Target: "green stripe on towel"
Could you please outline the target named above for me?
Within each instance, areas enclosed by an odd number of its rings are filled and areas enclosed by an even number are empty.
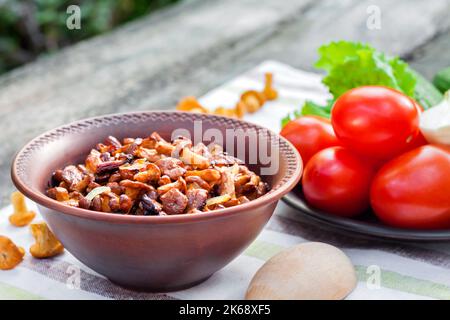
[[[450,300],[450,287],[444,284],[416,278],[391,271],[382,269],[381,272],[381,286],[387,288],[393,289],[395,290],[438,299]],[[364,282],[371,276],[367,273],[367,266],[355,266],[357,276],[359,281]]]
[[[271,243],[264,241],[256,240],[244,251],[244,255],[250,256],[259,259],[266,261],[276,254],[286,248],[279,245]]]
[[[5,300],[9,299],[10,300],[40,300],[44,299],[44,298],[27,291],[10,285],[2,282],[0,282],[0,299]]]

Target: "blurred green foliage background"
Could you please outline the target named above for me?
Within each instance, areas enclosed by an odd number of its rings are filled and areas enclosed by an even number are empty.
[[[42,0],[0,0],[0,73],[4,72],[33,60],[41,54],[54,52],[60,48],[95,35],[109,31],[116,26],[147,14],[162,7],[180,0]],[[81,9],[81,29],[69,30],[66,26],[66,19],[70,16],[66,12],[68,5],[78,5]]]

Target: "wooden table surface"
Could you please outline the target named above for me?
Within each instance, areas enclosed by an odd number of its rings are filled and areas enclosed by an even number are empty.
[[[341,0],[309,0],[287,1],[265,0],[187,0],[117,29],[110,33],[85,41],[39,60],[0,77],[0,180],[0,207],[7,204],[13,187],[9,173],[11,160],[20,147],[30,139],[46,130],[68,122],[94,115],[135,110],[147,110],[173,107],[179,98],[186,95],[199,96],[266,59],[275,59],[306,70],[312,70],[318,46],[329,41],[342,39],[366,41],[387,53],[399,55],[430,79],[437,70],[450,65],[450,0]],[[367,9],[374,4],[381,10],[381,29],[369,29],[366,24],[368,17]]]

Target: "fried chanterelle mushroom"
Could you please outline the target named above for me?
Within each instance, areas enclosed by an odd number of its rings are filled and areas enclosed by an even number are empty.
[[[33,220],[36,215],[36,213],[32,211],[28,210],[25,201],[25,197],[19,192],[17,191],[12,193],[11,200],[13,207],[14,212],[10,215],[9,220],[11,224],[18,227],[22,227],[27,225]]]
[[[242,118],[247,113],[253,113],[262,108],[266,101],[275,100],[278,96],[278,91],[273,86],[273,74],[269,72],[265,74],[265,83],[262,91],[252,90],[248,90],[242,93],[240,99],[236,104],[234,108],[227,108],[220,106],[211,111],[202,106],[198,100],[195,97],[189,96],[182,98],[177,105],[177,110],[180,111],[212,114],[237,118]]]
[[[49,258],[61,254],[64,250],[63,246],[50,230],[45,222],[41,222],[39,223],[34,223],[30,225],[32,235],[35,239],[35,243],[30,248],[30,252],[33,257],[41,259],[42,258]]]
[[[18,265],[23,259],[25,252],[23,248],[16,246],[12,240],[4,236],[0,236],[0,270],[8,270],[12,269]]]
[[[226,153],[216,143],[208,146],[200,142],[195,145],[190,139],[181,136],[175,137],[172,141],[168,141],[155,132],[144,138],[126,138],[120,141],[114,137],[108,137],[103,143],[99,143],[87,156],[84,164],[70,165],[54,172],[47,195],[52,198],[68,205],[96,211],[132,215],[166,215],[199,213],[238,205],[255,199],[267,193],[268,186],[260,177],[246,167],[242,161]]]

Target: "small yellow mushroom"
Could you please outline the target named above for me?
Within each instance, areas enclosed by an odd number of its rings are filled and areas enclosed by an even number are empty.
[[[278,91],[273,86],[273,74],[269,72],[264,74],[265,78],[264,87],[262,91],[250,90],[246,91],[241,95],[240,99],[234,108],[225,108],[221,106],[218,107],[212,112],[202,106],[196,98],[192,96],[188,96],[181,99],[178,104],[176,109],[180,111],[185,111],[201,113],[206,113],[225,116],[235,118],[243,118],[246,112],[251,113],[258,111],[263,106],[266,101],[276,99],[278,96]]]
[[[22,255],[23,257],[25,254],[25,249],[24,248],[19,246],[19,248],[18,246],[19,251]]]
[[[30,252],[33,257],[41,259],[42,258],[49,258],[60,254],[64,251],[64,247],[50,230],[45,222],[38,223],[30,224],[31,232],[36,242],[30,248]]]
[[[8,270],[12,269],[18,265],[23,259],[25,253],[24,249],[15,245],[12,240],[4,236],[0,236],[0,270]]]
[[[191,176],[198,176],[205,181],[210,183],[212,182],[216,182],[221,178],[221,174],[218,170],[214,169],[205,169],[203,170],[193,170],[187,171],[185,175],[186,177]]]
[[[11,198],[12,205],[14,210],[13,214],[9,216],[9,220],[11,224],[18,227],[22,227],[28,225],[35,217],[36,213],[28,210],[25,201],[24,195],[17,191],[12,193]]]
[[[192,166],[193,168],[200,169],[206,169],[210,166],[210,162],[209,159],[201,155],[195,153],[188,148],[184,148],[181,153],[180,160],[181,160],[186,164]]]
[[[196,107],[198,108],[193,108],[190,110],[189,111],[193,113],[208,113],[204,108],[200,108]]]
[[[55,187],[47,190],[47,194],[48,196],[61,202],[68,201],[70,200],[70,197],[67,189],[60,187]]]
[[[224,203],[222,204],[226,207],[232,207],[240,204],[240,202],[237,198],[233,198]]]
[[[158,153],[163,154],[169,156],[171,156],[175,149],[175,146],[174,146],[170,143],[166,141],[160,141],[156,143],[155,149]]]
[[[246,104],[242,101],[239,101],[236,105],[235,110],[236,116],[241,119],[245,114],[247,112],[247,108]]]
[[[250,113],[256,112],[258,110],[262,107],[265,101],[265,98],[263,94],[257,91],[253,90],[251,90],[244,92],[241,96],[241,100],[246,106],[246,110]]]
[[[133,179],[140,182],[146,183],[151,182],[155,182],[159,180],[161,176],[161,172],[159,168],[159,167],[152,163],[148,163],[145,171],[138,172],[138,173],[134,175]]]
[[[187,97],[182,98],[177,105],[176,110],[183,111],[195,112],[204,113],[208,113],[208,110],[201,105],[195,97],[191,96],[187,96]]]
[[[213,114],[218,115],[220,115],[230,117],[237,117],[236,111],[233,109],[225,108],[221,106],[219,106],[214,110]]]
[[[227,114],[227,110],[223,107],[220,106],[216,108],[213,112],[213,114],[217,115],[221,115],[226,116]]]
[[[172,189],[174,188],[179,190],[185,193],[187,189],[186,181],[182,178],[181,177],[176,181],[171,183],[165,184],[157,188],[157,192],[160,196],[166,193]]]
[[[274,89],[273,84],[273,74],[271,73],[265,73],[265,86],[263,90],[263,93],[267,100],[273,100],[277,98],[278,97],[278,93],[277,90]]]

